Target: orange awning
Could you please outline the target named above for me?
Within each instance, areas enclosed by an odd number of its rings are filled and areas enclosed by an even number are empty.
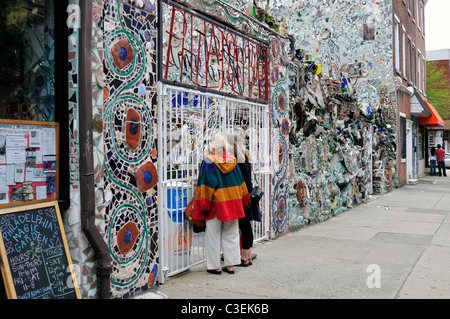
[[[426,101],[424,101],[429,109],[431,113],[431,116],[426,118],[419,118],[419,124],[421,125],[425,125],[429,127],[444,127],[445,123],[439,114],[436,110],[431,104]]]

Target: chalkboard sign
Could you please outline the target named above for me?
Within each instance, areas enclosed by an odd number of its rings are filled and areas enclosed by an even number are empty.
[[[56,202],[14,207],[0,210],[0,254],[3,265],[1,269],[7,293],[8,299],[79,299],[80,295],[64,231],[58,206]]]

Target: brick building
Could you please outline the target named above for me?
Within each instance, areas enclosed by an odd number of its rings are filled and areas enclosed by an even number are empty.
[[[398,89],[397,94],[398,105],[399,149],[398,156],[399,182],[403,184],[416,179],[425,172],[425,158],[424,154],[425,136],[425,126],[419,124],[419,118],[429,118],[432,114],[425,102],[426,90],[425,82],[426,68],[425,33],[424,12],[427,1],[419,0],[393,0],[393,31],[394,59],[393,70]]]

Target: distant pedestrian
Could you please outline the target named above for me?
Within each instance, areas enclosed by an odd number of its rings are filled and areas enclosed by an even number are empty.
[[[439,176],[443,176],[442,175],[446,177],[447,175],[446,176],[445,157],[445,150],[441,148],[441,146],[439,143],[437,146],[438,150],[437,148],[436,152],[435,152],[438,165],[438,168]],[[441,171],[442,168],[442,173]]]
[[[437,160],[435,154],[435,147],[431,147],[430,154],[431,154],[430,159],[430,174],[431,176],[435,176],[436,174],[436,170]]]
[[[219,135],[214,135],[209,142],[209,150],[211,155],[206,156],[202,162],[198,178],[192,217],[198,220],[206,220],[205,243],[206,264],[208,273],[221,274],[222,270],[230,274],[234,274],[234,265],[239,264],[240,258],[238,219],[245,217],[244,208],[250,206],[250,196],[248,192],[241,172],[236,163],[236,158],[225,151],[230,149],[225,138]],[[224,267],[220,269],[221,259],[221,247],[224,255]]]
[[[241,257],[241,262],[238,266],[246,267],[252,264],[254,258],[256,258],[256,254],[252,255],[251,250],[254,238],[251,223],[251,221],[261,221],[261,215],[259,203],[251,199],[251,206],[244,209],[245,213],[245,217],[239,219],[239,228],[241,232],[241,242],[242,246]],[[242,172],[249,194],[253,190],[252,177],[252,165],[249,152],[245,147],[241,138],[235,134],[228,134],[227,139],[228,143],[233,147],[235,156],[237,160],[237,164]]]

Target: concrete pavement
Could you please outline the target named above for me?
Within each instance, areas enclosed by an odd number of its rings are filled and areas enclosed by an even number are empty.
[[[252,251],[258,255],[252,266],[245,268],[235,267],[236,273],[232,276],[224,272],[220,275],[207,274],[205,262],[169,279],[154,292],[141,295],[138,299],[166,298],[177,299],[281,299],[300,298],[379,299],[414,298],[425,299],[450,298],[450,178],[423,176],[416,185],[407,185],[381,196],[373,196],[370,202],[360,205],[322,223],[310,226],[276,239],[257,244]]]

